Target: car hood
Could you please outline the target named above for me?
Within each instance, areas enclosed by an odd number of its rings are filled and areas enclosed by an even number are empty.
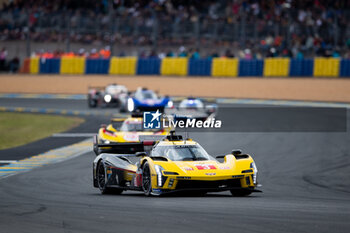
[[[136,99],[134,97],[134,101],[136,105],[140,105],[153,106],[164,106],[168,103],[169,99],[168,98],[154,99],[142,99],[144,100]]]

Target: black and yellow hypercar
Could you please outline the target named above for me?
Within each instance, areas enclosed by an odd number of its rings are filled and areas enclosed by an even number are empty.
[[[98,134],[94,136],[94,143],[93,148],[96,155],[97,155],[103,152],[107,152],[111,149],[111,145],[118,145],[126,143],[138,143],[140,136],[163,135],[167,135],[171,128],[152,129],[144,129],[143,124],[143,119],[139,113],[135,113],[135,114],[127,118],[116,118],[112,119],[110,124],[106,125],[102,125],[98,132]],[[132,147],[125,147],[126,149],[130,148],[130,152],[134,152]],[[98,146],[104,144],[104,147]],[[115,146],[113,150],[115,152]]]
[[[190,192],[197,192],[203,194],[210,192],[230,191],[233,196],[245,196],[249,195],[253,192],[260,192],[257,188],[257,169],[253,159],[250,155],[241,153],[241,150],[235,150],[228,154],[223,156],[217,156],[217,158],[224,158],[223,163],[211,156],[196,142],[191,139],[183,139],[181,135],[172,134],[157,142],[145,141],[137,143],[123,144],[135,148],[136,154],[111,154],[103,153],[97,156],[93,163],[93,183],[94,187],[99,188],[102,193],[114,193],[119,194],[126,190],[135,190],[144,192],[146,196],[153,195],[160,195],[179,191]],[[138,162],[132,164],[130,156],[134,156]],[[116,144],[115,148],[119,151],[120,147]]]

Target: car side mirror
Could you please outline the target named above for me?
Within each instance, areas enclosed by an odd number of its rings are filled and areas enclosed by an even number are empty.
[[[242,154],[242,150],[238,149],[234,149],[233,151],[232,149],[232,154],[234,155],[238,155]]]
[[[138,157],[143,157],[147,156],[147,153],[145,152],[136,152],[135,156]]]

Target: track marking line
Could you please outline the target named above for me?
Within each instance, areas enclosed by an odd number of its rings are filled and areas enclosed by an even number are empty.
[[[0,163],[13,163],[17,162],[17,160],[0,160]]]
[[[80,94],[21,94],[7,93],[9,94],[4,93],[2,94],[0,94],[0,98],[19,98],[34,99],[32,98],[39,99],[62,99],[81,100],[85,100],[87,99],[86,95]]]
[[[16,167],[0,167],[0,171],[9,170],[26,169],[30,169],[30,168]]]
[[[287,106],[291,106],[312,107],[323,107],[342,108],[346,108],[350,109],[350,103],[323,102],[303,101],[282,100],[265,100],[245,99],[236,99],[218,98],[217,101],[218,104],[247,104],[266,105]]]
[[[56,109],[48,108],[41,108],[21,107],[8,107],[0,106],[0,112],[21,112],[32,113],[53,114],[67,115],[76,116],[105,116],[116,117],[120,117],[124,118],[128,116],[128,114],[121,114],[119,113],[117,114],[111,111],[109,112],[101,112],[95,111],[97,112],[91,112],[87,110],[78,111],[76,110]]]
[[[53,134],[52,137],[92,137],[97,134],[95,133],[55,133],[57,134]]]
[[[305,106],[328,107],[341,107],[350,108],[350,103],[325,102],[305,101],[299,100],[301,101],[286,100],[250,99],[221,98],[208,97],[204,97],[200,99],[202,99],[209,102],[214,100],[218,103],[233,103],[264,104],[273,105],[294,106]],[[87,96],[84,94],[29,94],[7,93],[0,93],[0,98],[26,98],[33,99],[31,98],[40,99],[61,99],[82,100],[87,100]],[[180,101],[186,98],[182,96],[171,97],[173,101]],[[71,114],[79,114],[75,111]]]
[[[50,150],[44,153],[20,160],[14,162],[0,167],[0,177],[3,178],[23,172],[26,172],[38,167],[42,167],[43,165],[57,163],[66,160],[71,159],[86,153],[92,151],[92,139],[86,139],[86,140],[70,145]]]

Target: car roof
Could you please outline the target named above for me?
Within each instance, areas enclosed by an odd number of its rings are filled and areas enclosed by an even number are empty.
[[[173,141],[163,140],[158,143],[157,146],[168,146],[175,145],[173,146],[184,145],[197,145],[198,143],[190,139],[189,140],[185,140]]]

